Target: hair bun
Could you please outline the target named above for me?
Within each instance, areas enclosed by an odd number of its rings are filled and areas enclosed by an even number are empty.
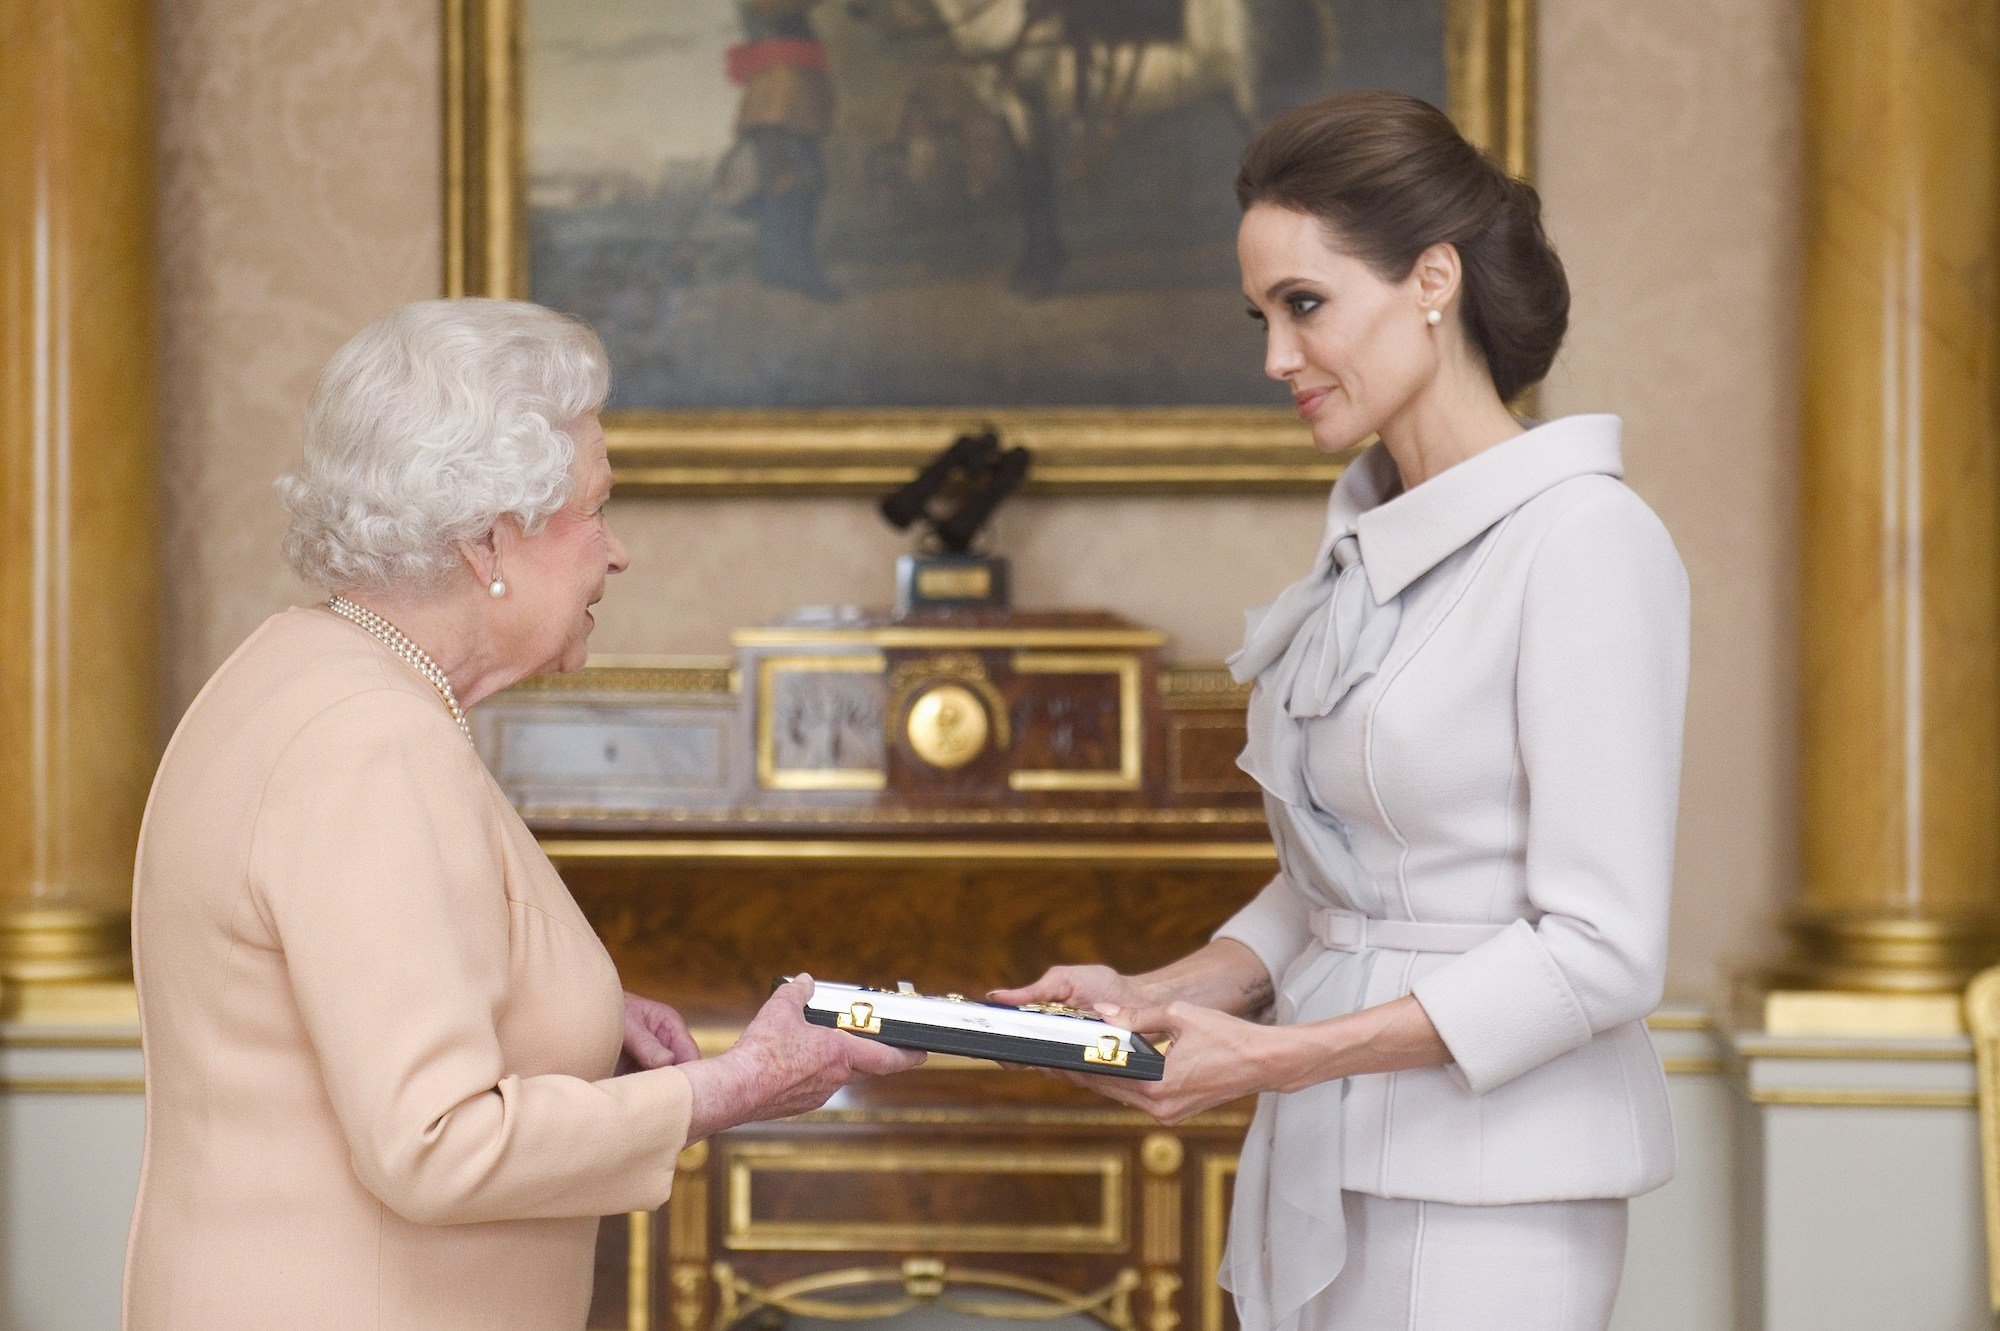
[[[1545,378],[1566,335],[1570,296],[1565,270],[1542,226],[1540,196],[1532,186],[1494,167],[1505,187],[1501,206],[1493,210],[1475,236],[1458,243],[1465,273],[1467,325],[1486,360],[1496,389],[1505,401]]]

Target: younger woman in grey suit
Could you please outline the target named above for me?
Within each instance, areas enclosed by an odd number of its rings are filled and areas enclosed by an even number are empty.
[[[1688,584],[1669,535],[1621,478],[1618,418],[1580,415],[1524,429],[1505,404],[1545,375],[1567,325],[1568,285],[1540,226],[1538,197],[1470,147],[1439,111],[1411,97],[1377,92],[1343,95],[1284,116],[1250,145],[1238,183],[1243,288],[1267,333],[1266,373],[1288,385],[1320,448],[1333,453],[1379,435],[1338,481],[1311,571],[1251,619],[1232,671],[1254,685],[1243,768],[1262,785],[1282,872],[1200,951],[1146,975],[1061,966],[1001,1000],[1095,1004],[1123,1025],[1173,1038],[1162,1083],[1076,1079],[1170,1122],[1252,1093],[1259,1105],[1242,1157],[1223,1272],[1247,1331],[1301,1328],[1603,1328],[1623,1264],[1627,1200],[1669,1179],[1675,1151],[1662,1071],[1642,1021],[1661,998],[1688,655]]]

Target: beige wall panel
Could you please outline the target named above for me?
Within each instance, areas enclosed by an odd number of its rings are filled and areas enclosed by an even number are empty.
[[[1727,967],[1770,955],[1776,914],[1796,878],[1795,556],[1798,443],[1797,275],[1802,13],[1799,0],[1635,5],[1609,0],[1542,0],[1540,172],[1551,223],[1575,288],[1571,341],[1544,398],[1552,413],[1609,408],[1626,416],[1629,480],[1660,512],[1679,545],[1694,587],[1694,637],[1670,988],[1684,995],[1709,995]]]
[[[163,714],[170,725],[221,659],[267,615],[307,594],[287,571],[277,544],[283,524],[270,482],[289,465],[305,400],[320,365],[362,322],[396,303],[437,294],[441,259],[440,28],[436,6],[379,0],[303,5],[280,0],[179,0],[158,10],[161,173],[165,673]]]
[[[1695,580],[1696,650],[1672,988],[1688,995],[1712,991],[1722,958],[1762,954],[1769,920],[1795,872],[1792,663],[1795,276],[1798,2],[1635,7],[1616,0],[1542,0],[1541,162],[1552,224],[1578,287],[1573,340],[1546,399],[1550,411],[1610,409],[1628,416],[1633,480],[1673,528]],[[176,717],[214,666],[265,614],[306,594],[282,567],[270,480],[285,467],[314,372],[337,343],[380,309],[439,290],[439,74],[435,9],[383,0],[301,7],[286,0],[185,0],[162,10],[163,270],[166,298],[166,715]],[[1176,659],[1216,660],[1236,645],[1243,607],[1265,600],[1300,570],[1320,529],[1321,499],[1301,498],[1025,500],[1002,514],[999,531],[1024,603],[1105,606],[1169,632]],[[635,568],[613,584],[596,645],[613,652],[721,653],[728,628],[804,604],[888,601],[891,559],[905,543],[855,500],[633,501],[614,510]]]
[[[1301,572],[1320,535],[1325,505],[1323,497],[1205,499],[1163,498],[1026,499],[1011,503],[999,516],[992,545],[1012,559],[1016,603],[1033,606],[1106,607],[1170,634],[1169,660],[1216,662],[1240,645],[1243,607],[1266,601]],[[730,628],[817,604],[887,605],[893,598],[893,563],[912,541],[889,528],[866,501],[743,500],[682,502],[636,499],[616,503],[613,522],[632,555],[632,569],[613,581],[592,647],[603,652],[726,652]]]

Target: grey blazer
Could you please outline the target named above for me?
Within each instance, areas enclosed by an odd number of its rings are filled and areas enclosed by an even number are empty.
[[[1282,990],[1316,965],[1342,1006],[1373,1006],[1414,992],[1452,1052],[1448,1066],[1350,1078],[1317,1122],[1339,1137],[1340,1187],[1391,1197],[1483,1204],[1636,1196],[1672,1176],[1675,1151],[1662,1068],[1642,1022],[1662,996],[1688,660],[1689,602],[1686,574],[1663,524],[1621,480],[1619,420],[1594,414],[1547,422],[1400,494],[1394,464],[1379,444],[1355,462],[1333,491],[1325,552],[1341,534],[1355,533],[1374,602],[1401,605],[1382,663],[1306,729],[1305,768],[1313,798],[1342,822],[1363,882],[1293,881],[1298,861],[1217,932],[1255,950]],[[1258,688],[1252,709],[1278,704]]]

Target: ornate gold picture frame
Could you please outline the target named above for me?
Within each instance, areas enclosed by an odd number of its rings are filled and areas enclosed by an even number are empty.
[[[1340,461],[1315,452],[1293,412],[1276,405],[991,406],[973,402],[962,406],[748,407],[608,411],[604,419],[620,490],[684,495],[869,493],[890,489],[959,433],[991,423],[1009,445],[1025,444],[1036,454],[1028,488],[1045,493],[1271,492],[1322,489],[1337,475]],[[446,0],[446,292],[524,298],[530,295],[524,53],[524,0]],[[1518,175],[1530,173],[1533,0],[1441,0],[1444,17],[1443,68],[1450,112],[1468,135]]]

